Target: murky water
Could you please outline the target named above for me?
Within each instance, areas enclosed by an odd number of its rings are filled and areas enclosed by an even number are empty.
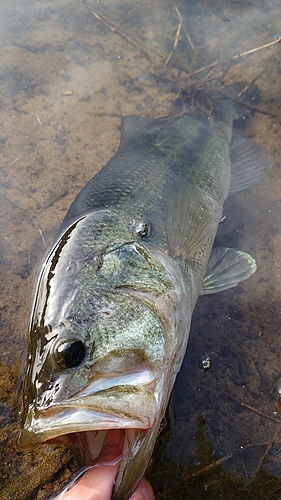
[[[17,379],[25,352],[26,333],[34,280],[44,254],[71,202],[82,187],[107,161],[118,148],[120,118],[124,115],[161,117],[169,115],[173,103],[179,96],[206,84],[223,88],[223,84],[242,80],[249,83],[255,79],[260,91],[259,107],[268,114],[256,113],[246,124],[247,132],[266,147],[274,163],[272,170],[262,183],[231,198],[225,204],[226,221],[221,225],[218,236],[219,244],[242,249],[255,257],[259,266],[256,274],[237,288],[217,295],[200,298],[194,315],[188,350],[172,396],[167,426],[162,435],[148,474],[159,499],[281,498],[281,418],[277,406],[277,390],[280,378],[281,290],[281,185],[280,177],[281,124],[281,43],[249,53],[253,49],[275,41],[281,33],[281,0],[226,1],[210,0],[176,2],[177,12],[172,1],[133,1],[89,0],[87,4],[68,0],[28,0],[20,2],[0,0],[0,123],[0,211],[1,215],[0,264],[1,279],[0,296],[1,345],[0,354],[1,499],[6,500],[45,499],[76,469],[75,461],[66,449],[44,446],[35,454],[20,454],[15,449],[12,441],[19,426],[17,398]],[[200,363],[205,354],[211,358],[211,368],[204,372]],[[94,14],[103,15],[100,21]]]

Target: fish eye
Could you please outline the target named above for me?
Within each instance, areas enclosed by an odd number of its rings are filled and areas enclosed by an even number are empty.
[[[74,339],[76,340],[70,340],[62,342],[57,348],[55,354],[56,362],[60,368],[65,369],[75,367],[79,365],[84,360],[86,353],[86,349],[84,343],[80,340]]]

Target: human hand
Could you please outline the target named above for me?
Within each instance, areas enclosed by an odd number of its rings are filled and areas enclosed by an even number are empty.
[[[102,451],[93,464],[94,467],[86,471],[68,491],[62,496],[62,500],[109,500],[111,499],[114,482],[117,474],[122,454],[124,439],[124,432],[120,430],[111,430],[106,434]],[[153,500],[155,499],[152,487],[144,477],[129,500]]]

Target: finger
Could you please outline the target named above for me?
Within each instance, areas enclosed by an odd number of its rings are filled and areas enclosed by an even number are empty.
[[[63,495],[62,500],[79,500],[83,497],[83,500],[100,500],[102,495],[103,500],[110,500],[112,495],[113,486],[121,458],[124,440],[124,431],[118,430],[111,430],[106,434],[103,447],[101,453],[93,463],[94,467],[85,472],[81,478],[77,481],[70,490]]]
[[[106,465],[93,469],[88,470],[74,485],[70,490],[63,495],[62,500],[99,500],[102,498],[105,500],[110,500],[112,495],[113,485],[116,474],[117,474],[118,464],[114,466]]]
[[[102,495],[102,500],[110,500],[112,496],[113,485],[118,469],[122,454],[124,439],[124,431],[118,430],[111,430],[106,435],[101,453],[93,463],[93,468],[89,469],[74,485],[68,492],[64,494],[62,500],[79,500],[83,497],[83,500],[100,500]],[[129,500],[156,500],[152,488],[144,477]]]
[[[144,478],[140,481],[140,482],[132,496],[131,496],[129,500],[155,500],[155,498],[153,490],[149,482]]]

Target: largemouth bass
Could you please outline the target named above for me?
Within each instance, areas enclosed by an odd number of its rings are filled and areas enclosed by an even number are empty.
[[[203,112],[194,110],[171,122],[131,116],[122,119],[120,149],[93,179],[84,187],[71,206],[44,262],[37,286],[30,324],[28,366],[24,386],[24,425],[18,442],[22,449],[33,448],[44,442],[66,435],[82,465],[91,464],[100,451],[105,433],[110,429],[125,429],[125,439],[122,457],[113,493],[114,500],[127,500],[143,475],[150,459],[175,380],[186,350],[193,310],[200,294],[212,293],[230,288],[251,275],[256,269],[255,259],[243,252],[227,248],[212,248],[222,213],[224,200],[231,193],[252,185],[262,177],[268,165],[266,155],[252,142],[233,135],[233,120],[238,118],[234,104],[229,99],[220,99],[210,121]]]

